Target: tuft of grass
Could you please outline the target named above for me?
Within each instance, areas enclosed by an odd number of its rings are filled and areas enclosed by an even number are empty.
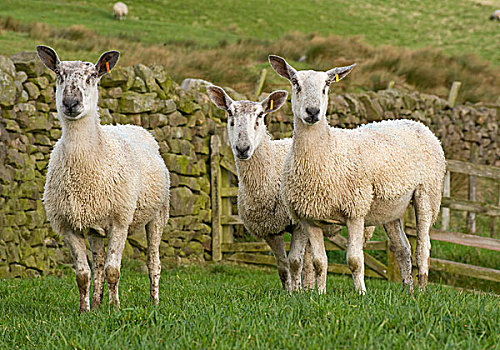
[[[500,330],[500,298],[495,295],[463,291],[432,285],[424,292],[402,293],[400,285],[367,279],[368,295],[360,296],[355,292],[350,278],[328,276],[327,295],[306,292],[289,295],[280,289],[277,273],[257,269],[222,265],[214,265],[206,268],[186,267],[163,271],[160,289],[160,306],[152,307],[148,299],[148,276],[124,267],[120,284],[121,310],[109,310],[105,304],[99,312],[78,315],[78,294],[74,276],[69,275],[58,278],[53,276],[35,279],[8,279],[0,281],[0,348],[40,349],[45,348],[71,348],[82,349],[107,347],[111,349],[134,348],[160,349],[213,348],[265,349],[274,348],[300,349],[325,348],[400,348],[425,349],[448,348],[476,348],[493,349],[498,346]]]

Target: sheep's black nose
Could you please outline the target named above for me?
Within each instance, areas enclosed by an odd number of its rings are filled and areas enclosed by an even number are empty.
[[[318,108],[314,108],[308,107],[306,109],[306,114],[307,112],[308,116],[314,119],[315,117],[316,119],[318,115],[320,110]]]
[[[63,99],[63,104],[66,109],[71,110],[79,104],[79,101],[76,99]]]
[[[246,158],[249,150],[250,148],[250,146],[237,146],[235,147],[238,154],[238,158]]]

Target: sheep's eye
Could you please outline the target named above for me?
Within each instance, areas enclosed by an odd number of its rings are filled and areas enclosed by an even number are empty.
[[[258,115],[258,118],[262,118],[264,114],[264,112],[260,112]]]
[[[292,85],[295,86],[296,90],[297,93],[301,91],[301,89],[296,78],[292,78],[291,81]]]
[[[228,117],[232,117],[233,115],[233,113],[229,110],[227,110]]]
[[[234,121],[235,120],[231,119],[230,124],[231,127],[234,127]]]

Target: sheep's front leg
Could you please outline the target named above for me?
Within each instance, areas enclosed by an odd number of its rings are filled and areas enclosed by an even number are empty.
[[[160,223],[161,219],[157,217],[152,221],[146,225],[146,230],[148,245],[147,265],[149,274],[150,282],[150,297],[152,302],[157,306],[159,302],[159,282],[161,274],[161,264],[159,254],[159,248],[161,241],[163,228]]]
[[[364,281],[364,256],[363,252],[364,228],[364,218],[356,218],[354,219],[348,219],[346,222],[348,233],[348,240],[346,252],[347,263],[352,273],[355,289],[361,294],[366,294],[366,289]]]
[[[126,240],[128,227],[114,226],[109,234],[107,256],[105,266],[105,274],[108,286],[109,294],[109,300],[110,306],[120,307],[118,288],[122,255]]]
[[[286,255],[285,244],[283,238],[283,234],[277,235],[264,237],[266,241],[271,248],[276,260],[278,269],[279,276],[284,290],[289,291],[291,290],[291,281],[290,268],[287,256]]]
[[[85,240],[81,232],[76,232],[69,228],[62,233],[65,242],[69,248],[75,263],[76,277],[76,281],[78,286],[80,298],[80,313],[90,311],[90,268],[87,260]]]
[[[92,308],[93,310],[97,310],[101,307],[102,302],[104,283],[105,248],[104,238],[91,233],[88,238],[92,254],[93,280]]]
[[[290,291],[296,291],[301,289],[301,277],[305,247],[308,242],[308,237],[306,232],[302,228],[300,224],[295,226],[292,234],[290,250],[289,255],[289,260],[291,279],[291,287]]]
[[[307,233],[311,247],[311,251],[312,263],[313,264],[316,276],[316,284],[320,295],[326,292],[326,281],[328,265],[328,261],[324,244],[323,231],[320,227],[305,221],[301,223],[304,229]]]

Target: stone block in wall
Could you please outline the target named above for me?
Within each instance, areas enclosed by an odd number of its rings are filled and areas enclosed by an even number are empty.
[[[119,112],[124,113],[141,113],[151,111],[153,110],[157,101],[155,100],[156,94],[154,93],[147,93],[141,94],[130,91],[126,91],[122,96],[119,107]]]
[[[172,88],[174,84],[172,80],[168,75],[164,67],[159,65],[152,65],[151,68],[152,71],[155,79],[158,84],[165,93],[168,94]]]
[[[147,116],[149,120],[149,124],[150,128],[154,129],[160,127],[165,126],[167,123],[167,116],[163,114],[159,113],[153,113],[155,114],[151,114],[147,115]]]
[[[196,209],[197,205],[200,196],[193,193],[189,188],[185,187],[179,187],[175,188],[172,188],[170,192],[171,198],[170,200],[171,210],[170,212],[171,216],[180,216],[197,214]]]
[[[151,92],[156,92],[160,99],[166,99],[166,95],[160,86],[156,83],[155,75],[152,69],[142,64],[138,64],[134,66],[136,75],[141,78],[141,80],[145,83],[145,87],[146,91]]]
[[[50,106],[48,104],[41,102],[37,102],[36,105],[36,109],[37,111],[46,113],[50,112]]]
[[[40,92],[39,101],[47,103],[51,103],[51,102],[55,103],[55,91],[53,88],[49,87],[49,88],[41,90]]]
[[[177,111],[175,111],[167,116],[168,124],[175,127],[178,126],[186,125],[188,120],[188,119],[179,112]]]
[[[206,137],[204,138],[198,136],[194,136],[192,140],[192,143],[194,147],[195,152],[207,155],[209,154],[209,138]]]
[[[145,93],[147,90],[145,82],[140,78],[141,77],[136,76],[130,89],[130,90],[141,93]]]
[[[176,154],[181,154],[189,157],[194,158],[196,157],[193,144],[190,141],[181,139],[168,139],[167,142],[170,148],[170,152]]]
[[[121,87],[115,87],[107,90],[109,97],[117,99],[121,98],[123,92]],[[104,90],[103,88],[102,90]]]
[[[105,98],[100,100],[99,101],[99,107],[109,109],[113,111],[117,111],[119,103],[117,99],[111,98]]]
[[[27,82],[23,84],[24,88],[27,92],[30,99],[34,99],[35,100],[39,97],[40,93],[40,91],[38,87],[32,82]]]
[[[371,96],[367,94],[360,94],[358,97],[359,101],[364,105],[364,108],[366,112],[366,117],[369,122],[382,120],[383,116],[383,111],[380,105],[376,99]]]
[[[42,90],[47,88],[48,87],[50,83],[48,79],[46,77],[42,76],[41,77],[37,77],[28,79],[28,81],[33,83],[37,86]]]
[[[169,170],[176,173],[183,175],[199,176],[203,172],[207,170],[200,165],[199,160],[184,155],[168,154],[162,154],[163,158]]]
[[[115,67],[109,74],[105,74],[101,79],[99,84],[103,87],[115,87],[119,86],[126,90],[130,89],[134,83],[135,75],[133,67]]]
[[[178,110],[179,110],[185,114],[193,114],[195,111],[200,109],[200,106],[192,100],[192,98],[188,95],[184,95],[186,96],[181,96],[178,103]]]
[[[13,76],[6,72],[0,69],[0,107],[8,107],[13,106],[16,101],[17,94],[17,90],[15,86]]]
[[[30,77],[37,77],[41,75],[46,69],[42,62],[38,57],[37,52],[21,52],[11,57],[11,59],[15,66],[18,71],[24,71]]]
[[[35,113],[27,118],[27,126],[23,129],[28,132],[39,131],[47,131],[51,129],[52,129],[53,124],[48,120],[45,114],[41,113]]]

